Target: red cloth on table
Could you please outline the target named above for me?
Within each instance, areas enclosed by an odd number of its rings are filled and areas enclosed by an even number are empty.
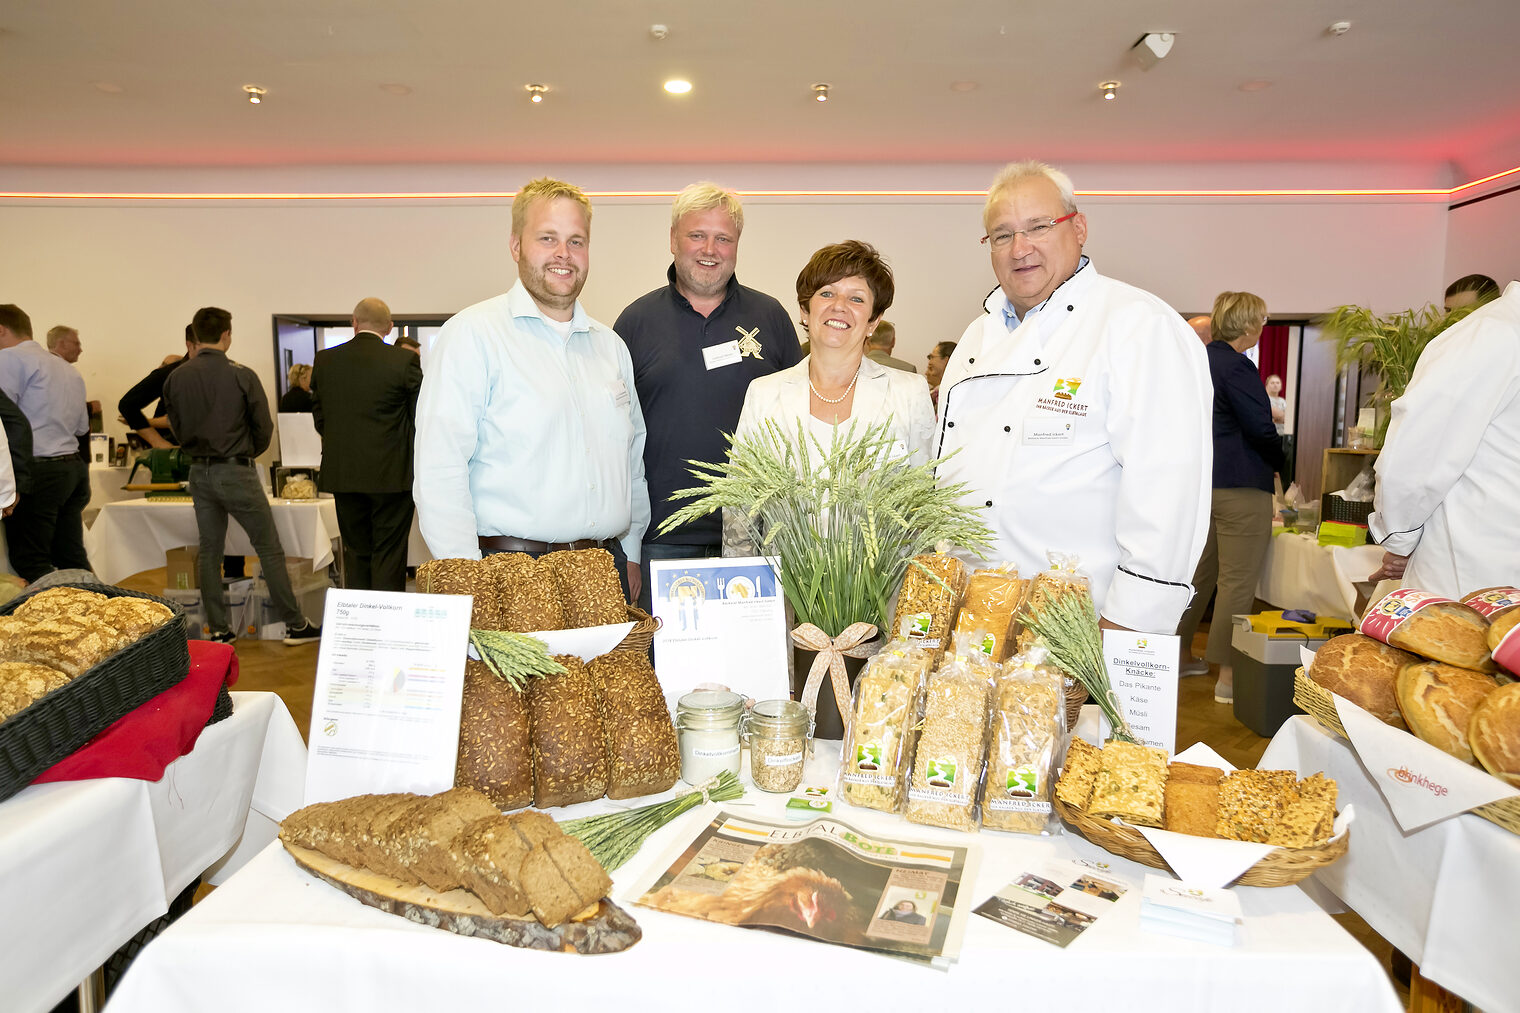
[[[44,772],[32,783],[125,777],[157,782],[169,763],[191,751],[213,713],[221,686],[234,684],[238,676],[238,663],[232,646],[204,641],[189,641],[190,669],[187,677],[116,721],[71,755]]]

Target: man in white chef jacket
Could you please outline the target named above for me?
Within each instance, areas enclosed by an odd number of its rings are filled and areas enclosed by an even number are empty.
[[[1103,276],[1082,252],[1088,230],[1065,173],[1034,161],[1006,166],[993,181],[984,210],[985,240],[1000,287],[985,300],[987,314],[972,322],[956,347],[941,384],[938,455],[959,454],[938,467],[941,483],[967,482],[966,503],[983,504],[996,537],[988,559],[1014,561],[1025,575],[1047,568],[1051,551],[1075,555],[1088,576],[1103,627],[1172,634],[1192,595],[1190,580],[1207,536],[1212,462],[1212,389],[1204,348],[1176,311],[1151,294]]]
[[[1387,551],[1382,566],[1370,579],[1402,578],[1403,584],[1453,598],[1487,587],[1520,583],[1520,541],[1513,532],[1514,505],[1520,502],[1520,282],[1511,282],[1501,295],[1441,333],[1423,350],[1405,393],[1392,404],[1390,426],[1376,464],[1375,511],[1368,520],[1372,538]]]

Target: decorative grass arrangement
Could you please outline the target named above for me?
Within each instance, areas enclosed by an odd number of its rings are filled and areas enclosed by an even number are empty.
[[[537,638],[516,632],[473,629],[469,633],[469,641],[475,648],[480,659],[498,678],[519,690],[524,690],[528,679],[541,675],[562,674],[567,670],[550,656],[544,643]]]
[[[829,447],[807,434],[800,419],[792,435],[768,419],[758,432],[740,439],[730,438],[730,458],[723,464],[688,461],[701,485],[674,493],[671,500],[692,500],[662,524],[660,534],[721,509],[744,524],[759,554],[778,557],[777,575],[800,623],[813,623],[833,638],[854,622],[869,622],[888,633],[889,603],[913,557],[945,543],[978,554],[989,548],[993,531],[980,519],[984,508],[962,505],[966,485],[937,486],[933,463],[913,464],[899,456],[900,450],[887,425],[836,427]]]
[[[1103,655],[1099,618],[1090,594],[1085,592],[1053,598],[1038,615],[1025,610],[1020,619],[1046,646],[1054,663],[1082,683],[1109,722],[1114,739],[1132,743],[1138,742],[1111,687]]]
[[[744,793],[744,787],[733,773],[726,769],[701,784],[671,800],[635,809],[576,819],[560,823],[560,828],[566,833],[580,840],[609,874],[621,866],[639,850],[650,835],[687,811],[710,801],[726,801],[740,798]]]

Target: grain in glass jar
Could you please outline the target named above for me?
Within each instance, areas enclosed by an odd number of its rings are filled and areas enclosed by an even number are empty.
[[[806,742],[812,732],[809,711],[798,701],[780,699],[759,702],[753,707],[745,722],[744,734],[750,749],[752,778],[756,787],[769,792],[790,792],[798,786],[803,774]]]
[[[735,693],[718,690],[699,690],[684,695],[677,701],[676,722],[681,758],[681,779],[689,784],[697,785],[726,769],[737,776],[741,765],[740,723],[744,708],[744,698]]]

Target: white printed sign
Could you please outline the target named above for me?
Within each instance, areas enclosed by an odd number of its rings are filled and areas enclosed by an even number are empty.
[[[1121,708],[1137,739],[1144,744],[1163,749],[1170,755],[1175,749],[1180,637],[1115,630],[1104,630],[1103,635],[1104,658],[1110,682]],[[1105,718],[1102,725],[1102,737],[1105,741],[1111,731]]]

